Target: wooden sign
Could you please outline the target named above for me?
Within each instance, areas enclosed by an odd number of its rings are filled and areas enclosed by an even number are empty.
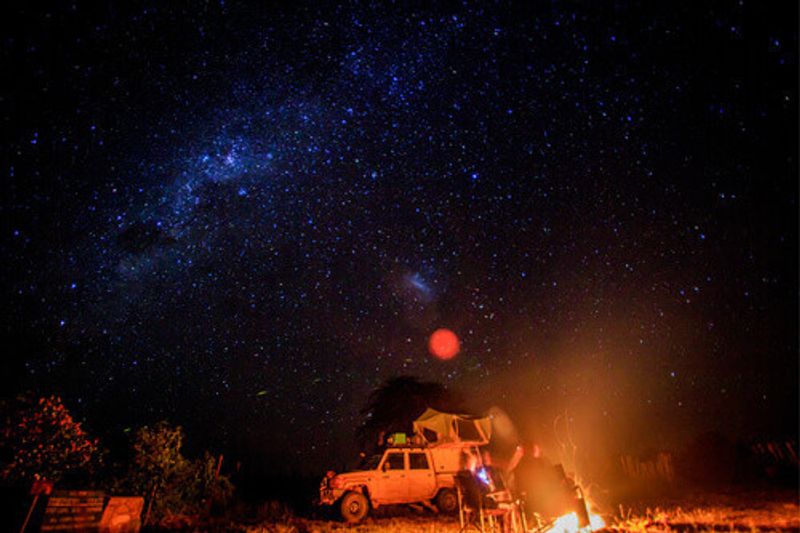
[[[125,533],[138,533],[141,526],[141,515],[144,505],[144,499],[141,497],[110,497],[104,511],[100,525],[101,532]]]
[[[104,495],[103,491],[53,491],[46,508],[42,524],[41,531],[85,531],[98,530],[103,513]]]

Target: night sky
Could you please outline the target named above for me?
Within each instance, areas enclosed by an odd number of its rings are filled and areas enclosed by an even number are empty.
[[[313,5],[218,2],[64,2],[3,8],[2,164],[3,393],[60,394],[92,433],[113,439],[131,427],[164,419],[185,426],[190,446],[224,451],[271,469],[321,469],[355,453],[354,433],[369,392],[389,377],[404,375],[440,382],[474,400],[506,409],[523,434],[541,437],[561,411],[572,415],[578,432],[617,450],[677,442],[701,431],[714,428],[740,439],[796,435],[798,414],[798,323],[797,4],[743,1],[602,3],[534,2],[526,7],[480,2],[426,8],[366,3]],[[428,335],[444,326],[460,336],[462,352],[447,362],[427,353]]]

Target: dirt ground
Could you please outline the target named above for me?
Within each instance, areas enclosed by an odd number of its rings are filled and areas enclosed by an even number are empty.
[[[720,493],[695,493],[677,497],[646,500],[608,512],[603,515],[610,531],[650,532],[693,531],[800,531],[800,496],[796,490],[778,491],[743,491]],[[397,516],[371,517],[360,524],[352,526],[340,522],[289,517],[242,528],[248,533],[326,533],[330,532],[377,533],[458,533],[460,529],[457,519],[447,519],[419,510],[410,510]]]

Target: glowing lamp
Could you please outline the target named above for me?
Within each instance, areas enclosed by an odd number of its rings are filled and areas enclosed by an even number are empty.
[[[394,433],[387,438],[387,443],[390,445],[396,445],[398,446],[407,444],[407,437],[405,433]]]

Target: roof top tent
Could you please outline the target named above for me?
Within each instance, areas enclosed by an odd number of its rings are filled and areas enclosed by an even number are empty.
[[[441,412],[429,407],[422,415],[413,422],[413,427],[416,434],[421,437],[428,447],[448,447],[459,448],[481,446],[488,444],[491,437],[491,422],[489,417],[481,417],[459,414]]]

